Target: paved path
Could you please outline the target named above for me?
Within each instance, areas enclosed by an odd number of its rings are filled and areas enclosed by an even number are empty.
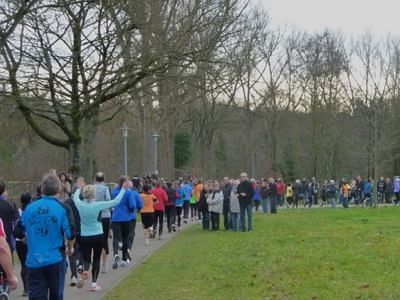
[[[165,233],[162,240],[160,241],[156,239],[150,241],[150,245],[146,246],[145,243],[143,234],[142,225],[138,223],[136,229],[136,234],[133,247],[133,253],[134,264],[129,267],[120,267],[115,270],[111,269],[105,274],[100,273],[99,275],[98,282],[102,289],[100,292],[93,292],[89,291],[90,279],[87,282],[87,286],[81,289],[74,287],[70,287],[70,274],[69,269],[66,278],[66,286],[64,296],[64,300],[96,300],[100,299],[127,275],[131,271],[137,266],[139,265],[158,249],[168,242],[168,241],[179,233],[179,230],[175,233]],[[17,291],[13,291],[10,299],[19,299],[17,300],[29,299],[26,297],[21,297],[22,293],[22,283],[21,281]],[[18,278],[20,279],[19,273],[21,268],[17,264],[15,268]],[[112,255],[109,256],[109,264],[111,267],[112,261]],[[190,223],[183,226],[183,230],[194,223]],[[112,245],[110,244],[110,250],[112,249]],[[166,224],[164,224],[164,228],[166,228]],[[91,272],[89,277],[91,278]]]

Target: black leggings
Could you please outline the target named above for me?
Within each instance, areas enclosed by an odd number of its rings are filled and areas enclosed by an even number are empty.
[[[20,262],[21,268],[21,273],[20,273],[23,284],[23,287],[25,291],[28,291],[28,282],[27,278],[28,278],[26,263],[27,252],[28,252],[27,244],[21,241],[16,241],[16,251]]]
[[[219,230],[220,216],[220,214],[215,212],[210,212],[211,224],[212,230]]]
[[[100,268],[100,260],[103,247],[103,234],[92,236],[82,236],[80,246],[83,257],[84,271],[88,271],[90,268],[92,262],[92,281],[94,284],[97,280]],[[92,251],[93,253],[93,262],[92,259]]]
[[[182,210],[182,206],[176,206],[176,210],[177,222],[178,227],[181,227],[181,220]]]
[[[108,240],[110,228],[110,218],[102,218],[103,237],[103,248],[105,251],[106,255],[110,254],[109,253],[109,247]]]
[[[189,210],[190,202],[188,201],[184,201],[183,204],[183,219],[186,220],[188,219],[189,214]]]
[[[164,211],[157,211],[157,209],[154,213],[153,227],[156,232],[157,228],[157,224],[159,224],[158,231],[159,231],[159,235],[162,235],[163,231],[163,229]]]
[[[128,239],[130,232],[130,224],[129,220],[124,222],[113,222],[112,224],[113,236],[113,251],[114,256],[118,254],[119,248],[119,242],[122,241],[122,254],[123,254],[122,258],[125,262],[128,257],[128,251],[127,253],[128,245]]]
[[[170,233],[172,229],[172,225],[175,224],[175,220],[176,210],[175,206],[170,205],[165,207],[166,211],[165,210],[167,221],[167,226]]]
[[[196,203],[190,203],[190,208],[191,216],[192,220],[194,217],[197,217],[197,207]]]

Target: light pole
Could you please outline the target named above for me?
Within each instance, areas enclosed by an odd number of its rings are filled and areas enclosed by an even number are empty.
[[[126,123],[124,123],[122,129],[121,127],[122,132],[122,136],[124,140],[124,174],[127,175],[128,175],[128,161],[127,144],[128,132],[129,128],[127,127]]]
[[[154,172],[155,175],[158,175],[158,165],[157,167],[158,159],[157,154],[158,139],[160,136],[155,132],[152,137],[153,137],[154,141]]]

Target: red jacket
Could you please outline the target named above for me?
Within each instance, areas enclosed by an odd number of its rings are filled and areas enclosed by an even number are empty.
[[[280,182],[278,182],[277,185],[277,194],[278,196],[282,196],[284,194],[286,186],[284,182],[282,181]]]
[[[159,211],[164,211],[165,209],[165,205],[166,205],[168,201],[168,197],[167,194],[163,188],[159,187],[156,188],[150,191],[157,199],[157,203],[154,204],[154,210]]]

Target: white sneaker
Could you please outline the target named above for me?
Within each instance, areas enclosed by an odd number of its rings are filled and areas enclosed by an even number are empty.
[[[102,274],[107,273],[108,269],[107,265],[106,264],[102,264],[101,269],[101,273],[104,273]]]
[[[149,239],[147,237],[145,240],[145,244],[146,246],[149,245]]]
[[[75,276],[71,278],[71,284],[70,284],[72,287],[77,285],[77,279]]]
[[[122,266],[120,267],[128,267],[130,265],[130,261],[128,258],[127,260],[123,261],[125,260],[122,260],[120,265]]]
[[[183,229],[180,227],[178,227],[178,231],[181,231]]]

